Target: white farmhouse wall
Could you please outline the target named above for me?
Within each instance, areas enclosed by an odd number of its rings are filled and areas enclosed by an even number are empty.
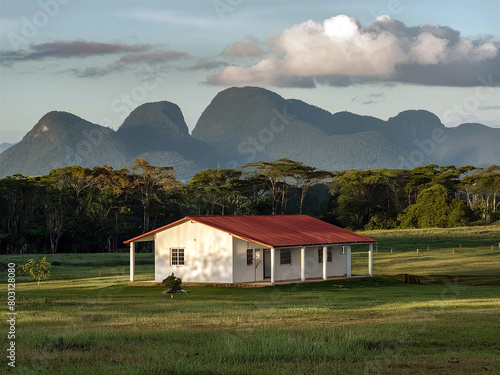
[[[323,264],[319,263],[318,250],[318,246],[315,246],[306,248],[305,267],[305,271],[306,278],[322,278],[323,274]],[[328,277],[328,272],[327,274]],[[327,270],[328,271],[328,267]]]
[[[347,255],[342,253],[342,246],[331,246],[332,252],[332,262],[327,263],[327,276],[345,276],[346,274],[347,259]]]
[[[233,278],[234,282],[264,281],[264,268],[263,249],[267,249],[258,244],[233,237]],[[301,250],[299,246],[295,248],[290,248],[292,260],[290,264],[280,265],[280,253],[281,249],[276,249],[276,281],[300,279],[301,275]],[[322,263],[319,263],[318,250],[317,246],[306,247],[305,256],[305,275],[307,279],[312,278],[322,278],[323,274]],[[342,246],[331,246],[332,257],[332,261],[327,263],[327,276],[346,276],[346,255],[342,253]],[[247,265],[246,253],[247,249],[260,249],[261,260],[254,259],[254,265]]]
[[[280,265],[280,252],[285,250],[276,249],[276,260],[275,277],[276,281],[283,280],[290,280],[300,278],[301,262],[301,257],[300,248],[285,249],[287,250],[291,250],[291,264]]]
[[[268,247],[264,247],[259,244],[233,237],[233,279],[235,283],[240,282],[264,281],[263,254],[263,249],[269,249]],[[248,266],[247,262],[247,249],[253,249],[253,264]],[[260,250],[260,259],[255,259],[255,250]]]
[[[301,259],[300,260],[301,248],[291,248],[292,264],[288,265],[280,265],[279,256],[280,250],[276,249],[276,281],[283,280],[300,279],[301,275],[300,265]],[[305,248],[305,262],[304,266],[306,279],[313,278],[322,278],[323,274],[323,267],[322,263],[319,263],[318,250],[318,246],[314,246]],[[331,246],[332,257],[332,261],[327,263],[327,276],[346,276],[346,255],[342,253],[342,246]]]
[[[181,277],[184,282],[233,283],[232,270],[232,247],[233,237],[227,233],[202,224],[188,221],[179,224],[160,232],[156,233],[155,244],[155,281],[160,282],[173,272],[177,277]],[[172,266],[170,260],[170,248],[184,248],[185,266]]]

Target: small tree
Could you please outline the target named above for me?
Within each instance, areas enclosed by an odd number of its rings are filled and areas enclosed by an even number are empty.
[[[172,272],[172,274],[163,280],[162,283],[167,289],[165,290],[169,293],[174,293],[180,290],[181,290],[182,280],[183,279],[176,277]]]
[[[36,280],[39,286],[41,281],[46,280],[50,278],[50,272],[51,264],[46,261],[46,257],[43,257],[39,262],[35,261],[34,259],[30,259],[26,264],[22,265],[18,265],[18,268],[22,273],[29,274]]]

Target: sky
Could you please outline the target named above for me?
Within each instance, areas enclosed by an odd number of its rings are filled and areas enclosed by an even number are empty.
[[[500,0],[356,0],[265,1],[261,0],[84,0],[1,0],[0,5],[0,142],[17,142],[48,112],[54,110],[70,112],[91,122],[117,129],[132,110],[143,103],[165,100],[178,104],[191,131],[201,114],[218,92],[233,86],[255,86],[264,87],[286,98],[299,99],[332,112],[347,111],[387,119],[406,109],[424,109],[434,112],[447,127],[469,122],[476,122],[500,128]]]

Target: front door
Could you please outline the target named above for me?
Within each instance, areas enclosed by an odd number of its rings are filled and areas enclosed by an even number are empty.
[[[269,249],[265,249],[263,250],[264,258],[263,256],[264,264],[264,268],[263,266],[264,272],[264,279],[269,278],[271,278],[271,250]]]

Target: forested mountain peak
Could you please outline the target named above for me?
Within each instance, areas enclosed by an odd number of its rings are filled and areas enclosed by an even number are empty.
[[[69,131],[73,129],[81,127],[87,121],[71,113],[63,111],[51,111],[44,115],[40,119],[30,132],[27,135],[35,136],[44,134],[42,133],[53,134],[59,132]]]
[[[157,130],[176,138],[182,138],[188,134],[188,128],[186,124],[180,108],[174,103],[167,101],[160,101],[158,102],[152,102],[143,104],[133,110],[123,123],[118,130],[119,133],[131,128],[138,127],[150,130]]]
[[[87,121],[71,113],[59,111],[51,111],[40,118],[33,128],[25,135],[21,141],[0,154],[0,176],[6,176],[20,173],[26,175],[37,175],[47,173],[54,168],[73,165],[92,166],[106,164],[114,166],[121,166],[127,158],[121,145],[115,138],[115,132],[111,129]]]
[[[231,101],[238,100],[242,101],[249,100],[259,100],[264,101],[269,100],[277,104],[283,103],[285,99],[276,93],[272,91],[260,87],[250,86],[243,87],[231,87],[224,90],[218,93],[214,98],[210,104],[222,103],[227,101],[227,100]]]
[[[419,110],[406,110],[401,112],[397,115],[388,119],[387,121],[389,124],[393,123],[403,125],[410,124],[415,126],[424,127],[445,127],[442,123],[438,116],[428,110]]]
[[[137,154],[150,151],[178,150],[182,148],[179,142],[190,138],[189,132],[182,113],[180,109],[176,104],[166,101],[147,103],[141,105],[131,112],[117,131],[117,135],[121,141],[123,141],[129,151],[133,154]]]
[[[21,142],[27,142],[32,145],[36,143],[40,144],[40,142],[49,142],[56,143],[75,135],[83,131],[92,129],[97,126],[102,128],[107,132],[113,132],[111,130],[89,122],[71,113],[62,111],[51,111],[44,115],[40,119],[30,132],[27,133]]]
[[[232,87],[218,93],[201,115],[192,133],[193,137],[199,140],[211,143],[216,143],[223,144],[234,141],[234,137],[245,136],[259,131],[263,126],[267,125],[274,115],[272,110],[277,109],[281,112],[286,105],[286,100],[277,94],[265,89],[257,87]]]

